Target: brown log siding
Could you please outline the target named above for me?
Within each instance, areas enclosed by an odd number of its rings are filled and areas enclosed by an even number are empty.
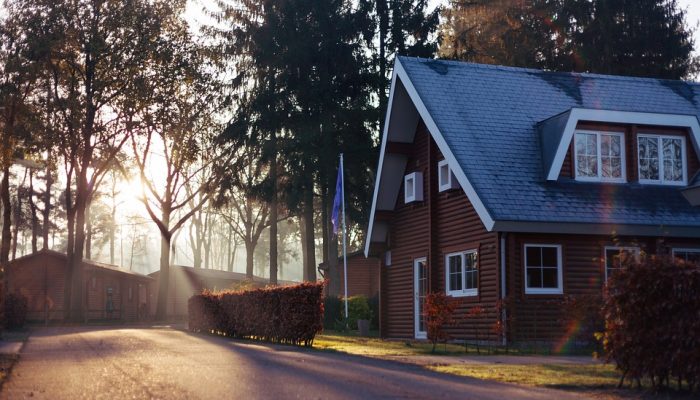
[[[475,249],[479,251],[479,295],[475,297],[461,297],[457,323],[447,329],[454,338],[461,339],[466,337],[473,339],[478,329],[480,340],[490,333],[496,317],[494,306],[498,298],[498,233],[487,232],[462,189],[455,189],[440,193],[437,184],[437,164],[443,158],[422,121],[418,127],[413,145],[413,152],[409,157],[406,173],[417,171],[423,172],[424,202],[404,204],[402,185],[391,225],[389,243],[392,256],[392,266],[383,266],[382,289],[382,335],[386,337],[414,338],[414,294],[413,261],[424,256],[429,260],[429,287],[435,291],[445,291],[445,255],[454,252]],[[469,309],[476,305],[483,305],[488,314],[476,322],[463,319]]]

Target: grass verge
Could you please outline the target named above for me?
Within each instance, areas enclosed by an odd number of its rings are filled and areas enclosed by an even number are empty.
[[[616,371],[614,365],[606,364],[574,365],[548,364],[522,365],[498,364],[491,365],[474,364],[455,364],[447,365],[428,366],[429,369],[439,372],[490,380],[533,386],[560,388],[565,389],[611,389],[616,387],[620,378],[620,373]]]
[[[464,345],[456,344],[439,344],[436,348],[435,354],[431,352],[432,348],[432,344],[426,342],[412,341],[405,341],[383,340],[376,337],[361,337],[352,332],[327,332],[321,335],[317,335],[314,341],[313,347],[322,350],[332,350],[357,355],[374,356],[378,357],[385,356],[405,356],[428,355],[465,355],[465,349]],[[470,355],[476,355],[475,349],[470,347]]]

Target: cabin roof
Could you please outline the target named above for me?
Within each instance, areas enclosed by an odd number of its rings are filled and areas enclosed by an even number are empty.
[[[143,279],[149,280],[153,279],[151,277],[140,273],[121,268],[115,265],[109,264],[87,259],[83,259],[83,265],[110,271],[116,273],[123,274]],[[38,259],[42,257],[52,257],[59,258],[67,262],[67,255],[61,252],[47,249],[43,249],[33,253],[28,254],[11,261],[10,264],[21,261],[33,259]]]

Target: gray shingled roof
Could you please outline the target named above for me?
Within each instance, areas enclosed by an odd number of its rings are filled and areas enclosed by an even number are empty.
[[[681,188],[638,184],[583,183],[572,180],[546,181],[543,170],[542,153],[537,127],[537,123],[575,107],[621,111],[700,115],[700,85],[678,81],[586,74],[545,72],[538,70],[493,66],[460,62],[400,57],[400,62],[454,155],[494,220],[511,221],[564,222],[654,225],[700,227],[700,209],[691,207],[679,192]]]

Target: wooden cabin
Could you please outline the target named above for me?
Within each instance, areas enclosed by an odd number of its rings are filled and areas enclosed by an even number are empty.
[[[380,288],[381,336],[392,338],[426,338],[426,330],[422,310],[426,293],[440,291],[460,301],[457,323],[447,328],[454,339],[505,341],[566,340],[574,325],[564,325],[561,301],[567,296],[602,293],[607,276],[619,267],[622,258],[664,253],[691,261],[700,259],[700,207],[695,199],[700,182],[699,84],[685,82],[573,73],[560,73],[459,62],[398,57],[395,64],[364,254],[381,259]],[[486,313],[478,320],[462,318],[477,305],[483,307]],[[497,302],[507,299],[513,306],[505,312],[499,312]],[[504,336],[492,329],[499,320],[507,324]]]
[[[153,278],[111,265],[83,259],[85,304],[85,317],[87,321],[134,321],[148,319],[150,288]],[[19,293],[28,299],[28,311],[27,320],[32,321],[58,321],[64,319],[65,303],[64,291],[66,279],[67,254],[49,250],[42,250],[8,262],[6,273],[9,293]]]

